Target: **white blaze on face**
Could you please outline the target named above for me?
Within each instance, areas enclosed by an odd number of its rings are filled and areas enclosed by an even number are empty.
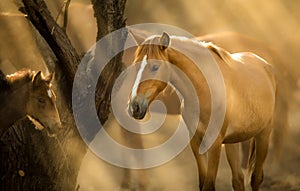
[[[50,89],[47,89],[47,93],[49,98],[52,98],[52,93]]]
[[[139,70],[137,74],[137,76],[134,84],[133,87],[131,94],[131,99],[132,101],[135,96],[136,96],[138,87],[139,84],[142,76],[142,74],[148,62],[147,61],[147,56],[146,54],[143,58],[140,69]]]

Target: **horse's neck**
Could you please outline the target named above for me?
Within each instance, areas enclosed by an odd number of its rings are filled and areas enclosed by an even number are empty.
[[[199,116],[197,116],[193,115],[199,113],[199,107],[197,107],[197,104],[199,104],[199,100],[197,98],[197,91],[193,91],[193,84],[189,81],[188,77],[179,72],[177,68],[174,68],[175,72],[173,72],[170,82],[181,95],[181,97],[184,99],[180,101],[184,104],[182,105],[181,106],[182,112],[182,116],[184,120],[187,125],[187,127],[194,127],[194,119],[198,119]]]
[[[186,99],[184,101],[185,106],[190,105],[193,107],[193,103],[189,103],[189,102],[191,95],[192,88],[195,90],[198,95],[198,101],[201,110],[201,114],[200,118],[202,123],[206,124],[209,118],[209,115],[205,115],[210,113],[210,95],[209,88],[207,84],[206,79],[202,72],[204,66],[200,69],[192,62],[190,58],[193,57],[192,59],[196,60],[202,63],[211,64],[207,60],[207,50],[203,50],[205,48],[192,42],[189,46],[184,46],[180,45],[180,42],[172,41],[173,45],[177,50],[177,51],[170,50],[168,55],[171,63],[175,65],[189,78],[192,83],[193,87],[189,87],[187,85],[185,80],[183,80],[182,74],[179,74],[179,72],[175,72],[171,78],[171,82]],[[179,45],[182,52],[178,54],[178,49]]]
[[[194,87],[198,90],[199,88],[203,89],[204,84],[206,84],[206,79],[202,72],[206,72],[202,70],[208,69],[207,68],[207,66],[213,61],[211,58],[209,51],[205,48],[199,43],[190,41],[183,41],[179,39],[174,39],[172,42],[172,49],[169,50],[168,55],[171,62],[175,65],[190,78],[193,83]],[[200,64],[202,66],[199,68]]]
[[[0,136],[15,122],[20,119],[26,116],[26,103],[28,99],[28,85],[25,84],[19,88],[11,92],[7,92],[3,95],[0,96],[2,99],[0,105]]]

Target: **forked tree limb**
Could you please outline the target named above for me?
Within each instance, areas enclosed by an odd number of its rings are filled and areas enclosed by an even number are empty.
[[[75,49],[72,45],[68,37],[62,28],[56,23],[43,0],[22,0],[24,6],[24,10],[27,16],[27,17],[47,42],[59,61],[59,65],[64,73],[67,77],[69,85],[71,86],[78,66],[80,62],[80,58]]]
[[[40,33],[47,42],[59,61],[60,68],[62,68],[63,73],[67,76],[69,87],[72,87],[72,83],[74,78],[77,67],[80,62],[80,58],[64,31],[55,21],[48,10],[44,0],[22,0],[27,17]],[[125,22],[124,13],[126,0],[92,0],[93,6],[98,28],[97,39],[98,40],[107,34],[123,27],[125,27]],[[114,81],[121,72],[122,65],[121,61],[122,53],[111,60],[109,64],[102,73],[99,79],[96,92],[96,105],[99,117],[103,125],[108,116],[110,105],[110,94]],[[128,34],[124,34],[123,39],[124,44]],[[125,46],[121,44],[117,46]]]
[[[8,184],[3,186],[4,190],[19,190],[18,188],[29,190],[75,190],[78,170],[86,148],[76,130],[74,121],[69,110],[71,108],[64,105],[62,111],[66,114],[65,121],[66,130],[58,135],[61,140],[63,146],[65,146],[64,150],[59,148],[57,142],[48,138],[37,133],[37,136],[42,140],[50,142],[36,142],[32,143],[37,149],[31,152],[25,152],[20,155],[20,152],[14,150],[8,145],[8,150],[15,156],[20,156],[25,159],[21,162],[17,162],[6,161],[12,168],[3,167],[3,169],[10,170],[14,173],[15,166],[21,164],[25,166],[23,170],[37,176],[36,182],[32,182],[31,176],[19,177],[20,182],[16,182],[13,174],[6,173]],[[26,13],[28,19],[34,26],[45,40],[55,55],[58,61],[56,65],[66,78],[65,80],[59,82],[61,87],[71,90],[75,73],[80,62],[80,58],[65,32],[55,21],[48,10],[44,0],[22,0],[25,7],[21,9]],[[98,31],[97,40],[111,32],[125,26],[125,20],[123,16],[126,0],[92,0],[98,25]],[[98,108],[98,115],[103,123],[107,118],[110,105],[110,94],[114,81],[120,73],[122,66],[121,59],[123,55],[119,55],[111,60],[111,62],[101,75],[96,92],[96,101]],[[32,132],[26,130],[28,125],[21,124],[22,129],[18,130],[19,134],[24,135],[20,139],[22,141],[32,137]],[[65,101],[71,103],[71,93],[63,95]],[[31,149],[27,144],[20,143],[16,144],[25,150]],[[32,156],[36,156],[41,160],[37,161],[30,160]],[[7,134],[8,140],[13,139],[11,134]],[[33,138],[28,142],[36,141],[38,138]],[[32,183],[24,186],[24,181]],[[47,164],[41,167],[41,161]],[[127,35],[128,34],[124,34],[124,43]],[[34,168],[30,168],[34,162]],[[33,173],[29,170],[38,171]],[[12,187],[16,189],[7,189]],[[77,149],[70,149],[70,147],[75,148]],[[123,46],[122,42],[119,46]]]

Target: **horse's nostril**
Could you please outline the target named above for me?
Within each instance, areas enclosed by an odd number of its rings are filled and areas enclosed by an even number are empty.
[[[147,100],[143,99],[142,99],[138,97],[139,98],[135,98],[130,104],[129,109],[129,114],[136,119],[141,119],[145,116],[147,105]]]
[[[136,103],[136,108],[135,106],[136,109],[137,114],[140,110],[140,108],[139,104]]]
[[[136,103],[134,102],[135,103],[131,103],[129,109],[130,107],[130,112],[132,116],[136,111]]]

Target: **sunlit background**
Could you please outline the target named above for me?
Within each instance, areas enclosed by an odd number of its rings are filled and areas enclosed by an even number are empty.
[[[246,35],[259,41],[266,46],[270,47],[278,53],[282,60],[282,72],[286,72],[286,79],[292,88],[292,92],[289,98],[290,102],[290,112],[289,117],[290,127],[285,147],[281,173],[271,177],[266,177],[263,190],[285,190],[300,189],[300,150],[298,149],[300,134],[300,106],[300,80],[299,76],[300,72],[300,1],[296,0],[247,0],[185,0],[127,0],[126,15],[128,25],[149,22],[158,22],[173,25],[184,29],[196,36],[200,36],[212,33],[219,33],[227,31],[237,32],[241,34]],[[41,45],[41,39],[34,28],[26,19],[22,13],[18,11],[18,7],[22,5],[19,0],[2,0],[0,3],[0,69],[7,74],[12,73],[17,70],[26,67],[38,70],[47,71],[45,63],[42,56]],[[93,9],[88,0],[72,0],[69,9],[69,18],[67,32],[78,53],[84,53],[95,43],[96,35],[96,22],[93,16]],[[230,178],[226,162],[222,161],[218,177],[219,189],[223,185],[230,185]],[[62,24],[62,16],[57,16],[63,0],[46,0],[48,5],[54,18],[58,17],[58,22]]]

